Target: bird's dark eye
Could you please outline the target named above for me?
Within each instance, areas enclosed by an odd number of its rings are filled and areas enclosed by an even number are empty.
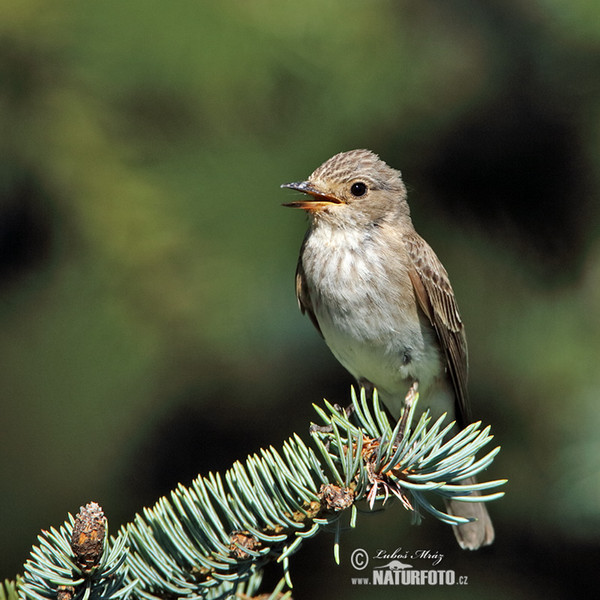
[[[365,183],[358,181],[360,182],[357,182],[353,183],[350,189],[351,193],[356,197],[358,197],[362,196],[366,193],[367,189],[367,187]]]

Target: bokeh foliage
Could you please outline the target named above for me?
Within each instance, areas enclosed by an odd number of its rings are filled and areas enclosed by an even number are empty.
[[[15,577],[38,530],[61,522],[65,513],[92,499],[100,501],[114,521],[123,522],[178,481],[229,463],[263,444],[278,442],[310,417],[311,400],[345,398],[350,380],[295,308],[292,275],[305,223],[299,214],[278,207],[287,197],[278,184],[302,178],[336,151],[369,147],[405,173],[416,228],[429,240],[449,269],[468,330],[474,414],[492,424],[503,451],[495,465],[512,482],[506,500],[492,510],[499,534],[494,553],[469,559],[480,598],[518,592],[530,598],[582,585],[591,560],[598,557],[600,475],[598,471],[600,304],[599,181],[600,151],[600,7],[593,0],[492,0],[483,4],[474,0],[249,2],[24,0],[0,5],[0,388],[2,403],[0,562],[4,577]],[[442,529],[396,530],[391,526],[357,538],[356,544],[451,546]],[[349,574],[326,565],[327,579],[351,593]],[[550,565],[569,559],[564,578]]]

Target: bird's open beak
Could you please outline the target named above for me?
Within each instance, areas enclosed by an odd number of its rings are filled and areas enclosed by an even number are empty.
[[[308,195],[307,199],[282,204],[283,206],[311,210],[315,210],[333,204],[340,204],[343,202],[331,194],[325,193],[321,191],[308,181],[294,182],[281,185],[282,188],[287,188],[299,191]]]

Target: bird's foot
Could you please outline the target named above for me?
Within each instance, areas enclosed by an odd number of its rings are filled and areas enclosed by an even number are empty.
[[[329,425],[323,426],[312,423],[309,429],[311,433],[324,433],[324,434],[333,432],[333,429],[331,425]]]
[[[400,426],[394,443],[396,446],[400,445],[405,436],[408,424],[408,419],[412,405],[413,405],[418,395],[418,381],[414,381],[406,395],[404,400]]]
[[[343,407],[337,403],[333,405],[335,410],[341,414],[343,414],[346,419],[350,418],[354,411],[354,406],[353,404]],[[310,429],[311,433],[315,432],[322,433],[333,433],[333,428],[331,424],[329,425],[322,426],[314,424],[311,424]]]
[[[337,411],[345,416],[345,418],[349,419],[352,415],[353,414],[355,409],[353,404],[351,404],[345,407],[343,407],[338,404],[334,404],[334,407]]]

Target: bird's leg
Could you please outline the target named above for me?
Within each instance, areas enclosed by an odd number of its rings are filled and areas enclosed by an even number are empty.
[[[360,377],[357,381],[358,385],[365,389],[366,396],[372,398],[375,387],[370,381],[365,378]],[[337,403],[333,406],[338,412],[343,413],[346,418],[350,418],[354,412],[355,409],[352,403],[345,407],[343,407]]]
[[[311,423],[309,430],[312,434],[312,432],[323,433],[332,433],[333,429],[332,425],[318,425],[314,423]]]
[[[401,418],[401,422],[395,441],[394,440],[395,445],[399,445],[402,441],[406,432],[410,410],[418,395],[418,380],[415,380],[408,391],[403,402],[403,410]],[[367,396],[372,398],[375,387],[372,382],[371,382],[365,378],[359,378],[357,381],[360,386],[364,389]],[[346,416],[350,416],[354,410],[354,406],[351,405],[345,409]],[[335,408],[339,408],[337,404]]]
[[[410,410],[418,395],[418,382],[416,379],[409,389],[404,400],[400,426],[395,441],[395,445],[399,445],[402,441],[406,432]]]
[[[344,415],[347,419],[353,414],[354,410],[354,406],[351,404],[345,408],[336,403],[333,406],[338,412]],[[310,432],[328,433],[332,433],[333,429],[332,425],[327,425],[321,426],[313,423],[310,427]]]
[[[352,403],[345,407],[344,407],[336,403],[333,406],[338,412],[344,415],[346,419],[350,418],[354,412],[354,406]],[[368,396],[372,396],[374,388],[373,384],[364,378],[360,378],[358,381],[359,385],[364,388]],[[311,424],[310,429],[311,432],[332,433],[333,429],[331,425],[323,426]]]
[[[347,405],[349,406],[343,407],[336,403],[335,405],[334,403],[334,408],[340,413],[344,415],[347,419],[354,413],[354,406],[353,404]]]

